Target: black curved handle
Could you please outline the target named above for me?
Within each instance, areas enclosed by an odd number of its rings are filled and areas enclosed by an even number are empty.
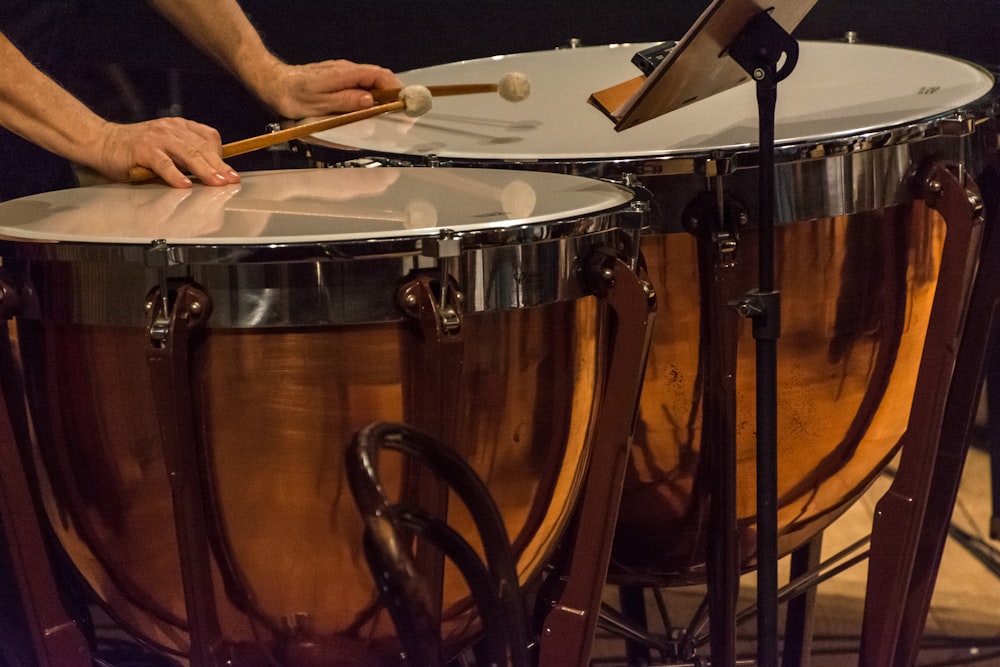
[[[365,522],[365,552],[374,576],[385,598],[404,647],[413,664],[428,665],[441,664],[439,629],[434,616],[431,595],[416,569],[406,537],[410,533],[416,533],[433,544],[455,563],[466,580],[481,616],[484,637],[479,647],[477,661],[485,665],[529,666],[527,619],[518,580],[515,561],[502,517],[485,485],[475,472],[452,450],[430,435],[403,424],[376,421],[355,434],[347,451],[347,476],[352,493]],[[486,567],[463,537],[440,520],[418,508],[392,504],[383,493],[378,470],[379,454],[382,448],[397,451],[417,460],[438,475],[462,499],[474,521],[484,548]]]

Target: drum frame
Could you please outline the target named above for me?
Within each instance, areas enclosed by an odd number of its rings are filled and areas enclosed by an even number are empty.
[[[597,621],[597,607],[610,554],[625,461],[637,413],[637,403],[655,309],[655,294],[634,266],[635,239],[644,214],[641,205],[616,214],[636,218],[612,229],[603,217],[583,234],[572,220],[569,234],[526,228],[485,232],[477,257],[506,234],[533,241],[572,236],[573,244],[559,242],[561,263],[568,271],[555,282],[558,289],[520,295],[514,308],[589,295],[598,297],[600,369],[583,467],[585,473],[575,522],[586,529],[569,559],[563,590],[557,591],[547,625],[561,630],[542,642],[542,651],[563,657],[571,648],[588,654]],[[235,258],[237,273],[248,257],[256,259],[256,248],[218,248],[155,243],[148,249],[108,245],[28,243],[0,276],[5,296],[3,315],[6,320],[37,308],[29,303],[39,295],[32,280],[21,273],[15,281],[7,273],[38,259],[73,262],[88,258],[127,258],[143,275],[158,274],[160,289],[148,294],[145,325],[149,333],[148,360],[171,486],[192,649],[190,660],[197,667],[219,664],[214,650],[220,637],[214,607],[208,515],[200,477],[191,392],[193,353],[214,315],[212,297],[189,278],[170,277],[172,265],[198,257],[209,270],[222,259]],[[0,515],[15,547],[16,570],[21,578],[40,665],[90,665],[91,654],[83,635],[64,609],[51,573],[38,566],[48,560],[33,492],[26,484],[2,489]],[[403,310],[411,306],[425,336],[434,330],[449,348],[449,318],[439,308],[447,303],[474,311],[497,306],[485,298],[437,303],[425,281],[411,300],[401,295]],[[449,352],[430,360],[441,343],[416,341],[410,393],[426,404],[431,396],[446,401],[439,387],[451,364]],[[403,243],[426,256],[414,258],[422,273],[437,266],[446,285],[450,269],[456,269],[458,239],[441,238]],[[131,321],[135,317],[101,305],[80,311],[70,304],[56,302],[46,306],[58,319],[95,318],[101,323]],[[9,338],[5,338],[2,360],[11,373],[1,387],[7,401],[0,417],[25,417]],[[0,454],[5,464],[17,459],[16,469],[30,471],[31,466],[20,460],[17,442],[28,443],[26,429],[16,437],[0,432]],[[277,249],[282,258],[295,257],[309,266],[322,259],[329,261],[329,249],[291,247]],[[439,404],[431,421],[446,429],[447,407]],[[223,326],[251,325],[238,317],[223,317]],[[398,261],[398,242],[388,254],[383,243],[378,250]],[[440,369],[425,376],[417,370],[441,363]],[[8,522],[14,516],[29,517],[25,522]]]
[[[15,418],[22,415],[9,392],[1,390],[3,400],[0,404],[0,476],[0,527],[4,530],[14,577],[18,585],[18,591],[5,591],[5,595],[19,600],[26,621],[28,638],[40,666],[93,667],[93,662],[89,645],[78,619],[74,619],[64,605],[47,547],[46,534],[37,520],[36,507],[30,485],[31,479],[27,473],[26,456],[18,447],[26,432],[26,422]],[[13,364],[6,322],[16,308],[17,298],[14,292],[3,288],[3,299],[0,305],[0,317],[3,321],[3,330],[0,339],[0,370],[8,386],[16,381],[18,373]],[[0,568],[7,562],[0,553]]]
[[[651,284],[645,281],[635,282],[633,272],[619,262],[606,266],[599,273],[603,295],[608,308],[616,313],[610,339],[623,342],[608,351],[608,370],[603,381],[593,437],[593,447],[574,531],[570,540],[568,563],[564,570],[565,585],[560,595],[553,599],[542,626],[538,664],[544,667],[571,664],[583,666],[589,663],[604,583],[611,556],[611,550],[628,455],[638,416],[638,401],[653,330],[656,296]],[[611,323],[610,318],[601,318],[600,322]]]
[[[963,108],[902,125],[826,140],[778,146],[775,150],[776,191],[783,193],[774,215],[778,223],[857,213],[912,203],[916,198],[941,211],[948,230],[948,255],[942,259],[942,277],[925,348],[896,483],[883,500],[873,528],[872,557],[862,642],[863,664],[913,664],[947,528],[941,528],[942,513],[949,517],[968,440],[968,424],[963,424],[983,374],[981,356],[990,346],[980,338],[993,338],[995,301],[1000,298],[1000,279],[978,268],[979,259],[997,255],[996,241],[982,246],[982,201],[972,177],[996,162],[996,120],[1000,106],[994,90]],[[753,173],[762,161],[756,149],[681,155],[666,153],[647,157],[517,160],[471,156],[418,156],[349,149],[314,139],[292,147],[313,159],[331,147],[330,155],[397,164],[455,165],[552,171],[619,180],[652,190],[657,176],[671,176],[696,190],[713,181],[720,199],[755,202]],[[898,616],[874,609],[875,600],[892,600],[904,613]],[[926,507],[931,493],[952,498],[945,511]],[[653,231],[670,234],[686,228],[661,222]],[[969,326],[970,342],[966,342],[965,324],[989,320],[985,332]],[[941,293],[962,294],[958,303],[944,303]],[[884,513],[894,515],[906,528],[893,529]],[[794,554],[814,563],[807,544]],[[678,210],[661,217],[689,222]],[[957,156],[954,163],[942,163],[941,155]],[[976,290],[970,301],[968,286],[974,279]],[[993,211],[989,224],[998,224],[1000,215]],[[906,656],[901,662],[891,663],[894,655]],[[812,613],[798,608],[803,617]],[[928,526],[920,524],[926,513]]]
[[[959,164],[936,162],[924,163],[910,179],[915,199],[940,212],[948,229],[933,308],[906,431],[898,447],[902,455],[891,487],[877,504],[868,553],[856,556],[861,544],[851,547],[818,568],[825,572],[815,577],[808,575],[818,566],[822,533],[792,553],[791,581],[778,598],[789,603],[782,665],[789,667],[807,663],[813,622],[814,586],[867,555],[869,565],[859,657],[861,665],[915,665],[966,454],[987,359],[997,335],[1000,303],[1000,272],[986,259],[1000,254],[1000,191],[997,187],[1000,153],[990,161],[990,190],[985,190],[988,215],[984,221],[984,200],[977,185]],[[626,637],[635,656],[643,656],[648,648],[667,649],[660,639],[643,632],[645,609],[630,620],[611,613],[602,613],[602,626]],[[692,650],[708,642],[700,617],[691,622],[687,642]],[[738,625],[754,615],[752,610],[735,618]],[[623,586],[623,597],[638,590],[633,586]],[[945,501],[931,505],[931,496]],[[886,608],[898,609],[900,613],[885,613]]]
[[[963,432],[957,449],[947,446],[945,439],[954,436],[958,428],[942,422],[946,400],[952,412],[950,395],[970,391],[964,375],[952,370],[965,322],[977,322],[965,289],[959,303],[944,304],[940,293],[953,293],[976,273],[979,256],[991,257],[987,248],[980,254],[982,202],[970,174],[980,174],[996,157],[997,85],[986,95],[963,108],[909,123],[845,137],[777,146],[774,150],[776,191],[782,194],[775,211],[776,224],[911,205],[916,197],[942,212],[948,231],[946,256],[942,260],[942,276],[914,395],[913,412],[900,445],[903,455],[896,482],[881,504],[873,530],[873,569],[884,577],[870,575],[862,653],[878,657],[869,664],[891,664],[892,650],[915,657],[940,554],[935,558],[923,555],[934,552],[933,537],[917,536],[931,490],[946,495],[954,470],[938,470],[967,449],[969,436]],[[503,160],[476,156],[382,154],[329,145],[315,138],[294,147],[311,158],[321,156],[328,145],[332,157],[362,154],[366,160],[446,166],[472,166],[552,171],[625,181],[632,187],[652,189],[657,176],[672,176],[682,191],[689,181],[694,189],[711,181],[731,214],[730,198],[750,209],[757,200],[755,175],[764,160],[756,149],[679,155],[669,152],[644,158]],[[686,211],[670,211],[659,217],[683,222],[678,227],[659,220],[654,232],[693,231]],[[868,609],[869,599],[890,599],[906,611],[904,618]],[[735,614],[735,590],[719,593],[719,600],[728,607],[721,618]],[[892,513],[910,529],[893,531],[883,513]],[[977,290],[997,292],[987,276],[976,280]],[[901,569],[892,566],[900,544],[905,545]],[[943,463],[919,465],[914,459],[932,461],[939,455]],[[941,155],[955,156],[952,163],[941,163]],[[817,199],[815,192],[840,196]],[[910,572],[915,557],[921,572]],[[930,583],[919,580],[931,569]],[[792,605],[803,617],[812,613]],[[969,361],[971,374],[975,376],[974,361]],[[962,353],[975,358],[976,350]],[[986,123],[990,131],[979,131]]]
[[[955,286],[967,285],[958,303],[947,303],[949,291],[938,286],[933,312],[941,311],[941,326],[929,329],[910,418],[901,443],[899,465],[890,488],[875,506],[859,665],[915,664],[966,453],[970,442],[970,432],[996,325],[995,310],[1000,300],[1000,275],[993,260],[1000,251],[1000,210],[990,209],[988,227],[984,228],[984,203],[978,185],[952,164],[925,164],[913,181],[918,196],[940,211],[949,225],[941,281],[953,279]],[[958,271],[945,276],[943,268],[947,259],[976,273],[973,282]],[[931,496],[948,500],[944,503],[929,505]],[[990,193],[991,204],[997,203],[997,193]],[[886,613],[886,608],[900,610],[900,614]],[[930,391],[919,391],[925,381]],[[994,174],[998,156],[992,156]]]
[[[562,665],[572,655],[574,664],[584,665],[589,661],[605,574],[608,566],[627,456],[638,413],[638,398],[651,338],[656,298],[650,284],[612,252],[595,252],[585,272],[592,290],[601,300],[603,315],[598,318],[608,330],[598,338],[611,343],[599,353],[607,360],[597,366],[606,368],[596,399],[586,472],[564,577],[549,575],[561,584],[544,619],[541,633],[539,665]],[[208,667],[222,663],[211,648],[220,645],[221,637],[214,608],[209,529],[212,520],[204,509],[211,506],[197,482],[199,469],[190,382],[192,352],[188,347],[212,310],[204,293],[189,284],[178,288],[165,330],[168,334],[163,342],[151,341],[149,355],[154,387],[158,388],[159,417],[173,484],[175,514],[192,648],[191,663],[196,667]],[[438,396],[442,386],[439,373],[428,373],[412,388],[413,395]],[[163,315],[151,307],[151,321]],[[429,352],[438,345],[433,339],[427,343]],[[447,428],[443,417],[437,425]],[[423,321],[437,321],[433,315]]]

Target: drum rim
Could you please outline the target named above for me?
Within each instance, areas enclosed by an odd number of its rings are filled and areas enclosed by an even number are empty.
[[[462,307],[465,314],[528,308],[592,295],[583,270],[586,261],[599,247],[631,263],[635,261],[646,212],[631,190],[617,183],[603,183],[596,199],[589,197],[559,218],[531,223],[494,226],[492,216],[468,229],[460,229],[445,243],[436,235],[408,233],[405,237],[375,240],[337,239],[334,233],[327,242],[260,243],[237,245],[182,243],[106,243],[79,241],[0,240],[0,253],[8,282],[23,298],[17,317],[96,326],[144,326],[146,295],[153,286],[167,287],[176,280],[194,282],[211,294],[215,305],[209,327],[238,329],[319,327],[401,321],[397,288],[418,273],[450,274],[463,294]],[[591,188],[596,179],[548,175],[545,180],[528,180],[537,186],[567,181],[569,205],[581,186]]]

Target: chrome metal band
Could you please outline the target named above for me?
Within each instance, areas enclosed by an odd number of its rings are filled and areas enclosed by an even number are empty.
[[[169,245],[154,251],[150,246],[75,243],[1,242],[0,251],[5,267],[23,286],[29,305],[22,317],[88,325],[143,326],[146,293],[160,282],[160,273],[149,253],[163,252],[167,277],[194,280],[212,295],[215,304],[210,326],[214,328],[317,326],[392,321],[403,317],[395,302],[395,287],[414,271],[438,269],[440,260],[424,256],[427,237],[363,242],[353,241],[278,245]],[[586,296],[587,290],[577,273],[581,262],[594,247],[614,248],[634,258],[643,215],[629,208],[542,225],[477,231],[456,237],[461,247],[455,266],[466,313],[529,307]]]

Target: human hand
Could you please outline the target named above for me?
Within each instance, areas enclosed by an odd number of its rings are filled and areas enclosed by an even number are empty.
[[[392,71],[376,65],[359,64],[346,60],[329,60],[302,65],[291,65],[276,62],[254,87],[258,96],[284,117],[294,119],[369,108],[374,102],[369,90],[377,88],[400,88],[402,84]]]
[[[105,123],[102,143],[95,147],[95,155],[87,164],[114,180],[128,180],[131,169],[144,166],[154,172],[169,185],[182,188],[191,187],[192,181],[182,170],[189,172],[203,183],[210,185],[225,185],[239,182],[239,175],[221,159],[221,140],[217,131],[211,127],[181,118],[163,118],[154,120],[130,124]]]

